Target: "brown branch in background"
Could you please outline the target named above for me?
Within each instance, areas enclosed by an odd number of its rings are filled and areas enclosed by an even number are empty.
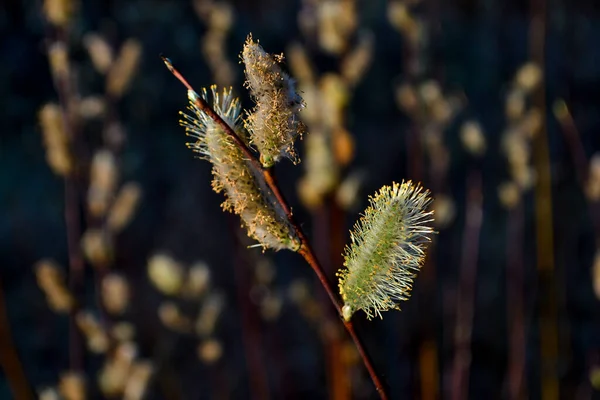
[[[558,378],[558,356],[559,338],[557,317],[559,298],[564,295],[557,285],[555,273],[552,198],[552,183],[550,157],[546,121],[546,107],[545,78],[542,72],[542,83],[533,94],[533,103],[541,113],[541,126],[539,132],[533,139],[533,160],[537,178],[535,184],[536,255],[538,273],[540,280],[539,292],[540,300],[539,325],[541,364],[541,395],[543,399],[551,400],[560,398],[560,390]],[[530,31],[530,48],[531,58],[545,73],[546,20],[547,16],[547,9],[546,0],[531,0],[530,5],[531,14]]]
[[[451,394],[453,400],[468,399],[469,377],[469,371],[472,357],[471,350],[471,338],[473,325],[476,296],[476,286],[480,236],[482,221],[482,199],[481,176],[480,172],[471,172],[468,177],[465,231],[463,237],[462,259],[460,271],[455,330],[454,336],[455,344],[455,352],[453,366]]]
[[[256,313],[248,298],[250,289],[249,285],[246,283],[250,281],[247,272],[249,267],[240,253],[236,251],[234,272],[237,283],[236,287],[237,295],[237,300],[240,307],[242,332],[249,382],[251,397],[255,399],[269,399],[269,387],[267,374],[264,361],[261,356],[262,353],[261,348],[260,330]]]
[[[206,101],[199,96],[195,96],[194,102],[197,107],[222,128],[247,157],[249,162],[255,167],[258,172],[262,173],[263,178],[286,214],[287,218],[294,228],[301,242],[301,246],[298,252],[312,268],[336,309],[340,317],[342,316],[342,306],[336,294],[328,280],[323,269],[317,259],[307,239],[299,225],[294,221],[291,210],[289,206],[281,193],[271,169],[265,169],[247,145],[240,139],[229,125],[210,107]],[[344,326],[352,338],[381,399],[387,399],[387,395],[383,385],[380,379],[377,375],[371,362],[361,342],[354,329],[352,322],[348,322],[344,321]],[[163,61],[171,73],[181,81],[188,90],[196,93],[192,87],[187,81],[173,66],[169,59],[161,55]]]
[[[524,223],[523,206],[519,204],[510,211],[507,232],[507,272],[506,281],[507,289],[506,294],[507,298],[508,340],[509,349],[507,373],[508,399],[518,400],[526,397],[525,365],[526,347],[525,304],[524,270],[523,257],[523,227]]]
[[[574,164],[579,185],[584,191],[588,191],[588,186],[591,178],[589,169],[590,165],[590,161],[586,154],[577,126],[567,104],[562,100],[558,100],[554,105],[554,113],[561,127],[562,132],[568,145]],[[597,246],[600,242],[600,201],[594,198],[588,193],[585,194],[587,199],[593,224],[596,234],[596,240]]]
[[[2,286],[2,282],[0,278],[0,366],[4,371],[9,387],[13,395],[16,400],[24,400],[33,399],[34,397],[21,363],[15,346],[12,339],[11,331],[5,303],[5,298]]]
[[[581,186],[584,187],[588,178],[588,169],[589,161],[587,157],[577,128],[572,115],[567,105],[564,100],[558,100],[554,105],[554,113],[562,129],[562,131],[572,156],[575,167],[577,178]]]
[[[54,81],[54,85],[57,92],[62,113],[64,132],[70,143],[70,148],[73,153],[77,152],[79,146],[76,117],[73,108],[75,104],[72,82],[71,67],[68,57],[67,29],[64,25],[55,27],[54,37],[50,37],[49,56]],[[64,214],[66,230],[69,266],[69,290],[77,300],[83,286],[84,264],[83,256],[80,247],[81,234],[80,225],[80,199],[77,181],[78,177],[77,165],[64,175],[64,191],[65,199]],[[73,371],[80,371],[83,367],[83,341],[74,318],[79,309],[76,305],[70,314],[69,331],[69,368]],[[73,163],[78,159],[75,156]]]

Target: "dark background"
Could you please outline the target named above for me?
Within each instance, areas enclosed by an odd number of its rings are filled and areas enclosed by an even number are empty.
[[[444,131],[443,142],[451,157],[443,186],[456,204],[456,218],[435,237],[434,261],[425,266],[435,271],[425,288],[417,278],[413,298],[403,305],[403,312],[387,312],[383,320],[368,321],[358,313],[356,326],[393,398],[423,397],[421,346],[432,337],[435,349],[437,395],[450,399],[457,351],[454,335],[465,229],[467,195],[473,170],[481,172],[483,217],[478,251],[468,389],[468,398],[508,398],[507,373],[511,351],[509,326],[511,281],[507,280],[509,212],[500,205],[496,189],[510,175],[500,143],[506,124],[504,106],[509,84],[518,68],[531,58],[531,18],[546,6],[543,101],[546,131],[534,143],[548,141],[552,198],[538,199],[533,188],[522,195],[522,286],[515,290],[523,299],[525,350],[525,398],[542,398],[542,382],[558,380],[560,389],[548,398],[592,398],[591,371],[599,365],[600,326],[598,298],[594,296],[592,266],[597,243],[590,206],[577,180],[574,159],[551,107],[556,99],[564,98],[572,114],[587,159],[600,149],[600,33],[599,6],[593,1],[549,1],[530,4],[518,1],[460,1],[422,0],[414,11],[428,23],[427,68],[415,79],[436,78],[447,93],[460,93],[466,104]],[[186,150],[183,129],[178,126],[178,111],[186,106],[185,90],[165,68],[158,55],[166,53],[194,86],[203,87],[214,82],[198,45],[207,28],[194,11],[190,1],[82,1],[70,32],[70,58],[77,72],[77,88],[83,94],[102,94],[104,81],[93,69],[79,38],[88,31],[101,32],[116,49],[131,36],[139,41],[144,51],[130,89],[115,107],[128,136],[120,161],[121,181],[139,181],[144,195],[133,221],[116,239],[113,269],[126,275],[133,291],[128,318],[136,324],[141,357],[152,359],[159,371],[150,383],[147,398],[252,398],[255,376],[265,377],[271,398],[332,398],[331,354],[321,326],[306,319],[285,296],[289,284],[302,277],[310,282],[313,297],[323,300],[322,290],[299,255],[243,248],[236,217],[220,212],[222,196],[210,191],[210,165]],[[49,257],[68,266],[63,179],[53,174],[47,164],[36,112],[45,102],[58,101],[45,51],[53,32],[43,18],[41,1],[4,1],[0,7],[0,124],[0,277],[14,343],[32,389],[55,385],[61,372],[69,368],[68,318],[49,311],[31,268],[39,259]],[[425,151],[416,156],[407,145],[413,122],[409,115],[397,109],[393,87],[407,76],[404,38],[387,22],[385,1],[358,3],[359,26],[374,33],[374,52],[371,66],[355,90],[344,121],[357,145],[352,167],[366,171],[357,208],[341,217],[344,238],[371,194],[384,184],[412,177],[431,186],[430,161]],[[197,360],[194,337],[176,334],[161,326],[155,310],[163,297],[147,283],[146,260],[157,251],[166,252],[187,265],[203,259],[211,266],[214,287],[225,292],[226,304],[215,335],[223,342],[223,358],[210,367]],[[243,66],[236,61],[249,31],[268,52],[282,53],[293,40],[305,43],[319,72],[334,71],[339,61],[302,36],[297,24],[300,1],[234,1],[235,20],[227,38],[227,51],[236,73],[235,87],[247,108],[252,106],[243,89]],[[252,293],[253,264],[264,257],[274,260],[276,276],[269,289],[284,299],[280,316],[270,322],[260,318]],[[299,202],[295,186],[304,169],[285,160],[277,166],[281,187],[308,235],[315,240],[327,240],[314,234],[319,218],[330,218],[333,210],[325,208],[311,213]],[[552,272],[539,272],[536,201],[551,201],[554,254]],[[473,158],[461,145],[459,128],[468,118],[480,121],[488,147],[484,159]],[[375,398],[372,386],[360,362],[343,370],[356,398]],[[557,331],[556,357],[543,361],[539,339],[547,335],[542,320]],[[103,357],[85,355],[85,367],[92,398],[102,398],[93,383]],[[95,275],[89,267],[80,299],[89,309],[95,309]],[[101,127],[91,126],[81,139],[88,155],[100,146]],[[0,370],[0,398],[12,398],[9,386]],[[257,350],[260,372],[249,361],[248,345]],[[411,176],[410,158],[423,166],[421,176]],[[85,198],[85,185],[78,185],[80,204]],[[339,332],[339,341],[347,343],[345,332]]]

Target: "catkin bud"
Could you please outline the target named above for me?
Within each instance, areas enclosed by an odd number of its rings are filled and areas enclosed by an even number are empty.
[[[589,164],[589,170],[588,179],[586,183],[585,192],[588,200],[595,202],[600,200],[600,153],[595,153],[592,157]]]
[[[242,59],[245,65],[246,80],[245,84],[256,104],[255,108],[248,114],[245,125],[250,134],[250,141],[259,150],[262,165],[269,168],[282,157],[287,157],[296,163],[297,159],[293,146],[296,137],[301,136],[305,128],[297,114],[304,106],[303,100],[296,91],[295,83],[281,68],[278,63],[282,60],[284,56],[274,56],[265,52],[262,47],[249,36],[243,48]]]
[[[208,266],[205,262],[201,261],[197,262],[189,268],[186,281],[183,288],[183,294],[189,298],[198,298],[205,294],[210,286],[210,270]]]
[[[50,67],[50,69],[55,80],[59,80],[68,79],[70,72],[70,67],[69,63],[67,45],[63,42],[54,42],[49,46],[48,51],[48,56]]]
[[[38,391],[38,400],[61,400],[57,390],[54,388],[50,387],[46,387]]]
[[[98,384],[103,394],[108,397],[114,397],[123,393],[125,389],[133,363],[137,355],[137,349],[135,345],[131,343],[123,343],[116,348],[112,357],[107,359],[98,376]]]
[[[463,145],[467,150],[470,153],[475,156],[481,156],[485,153],[486,147],[486,143],[484,135],[481,127],[479,123],[474,121],[466,121],[461,128],[460,134]]]
[[[86,339],[89,350],[98,354],[106,352],[109,347],[109,339],[107,333],[105,332],[97,318],[89,312],[82,311],[76,314],[76,323]]]
[[[390,309],[398,309],[397,301],[408,299],[413,281],[425,259],[425,246],[434,230],[429,225],[433,220],[431,211],[425,211],[431,202],[430,193],[409,181],[381,188],[370,200],[370,205],[356,224],[351,234],[351,244],[345,248],[345,269],[338,272],[340,293],[344,302],[342,317],[348,322],[356,310],[363,310],[369,320],[374,316],[381,316],[381,312]]]
[[[113,63],[114,57],[113,51],[111,47],[103,37],[98,34],[92,33],[84,35],[83,43],[87,50],[93,65],[97,72],[104,74],[108,72]]]
[[[81,241],[81,246],[85,257],[94,267],[101,268],[106,267],[111,262],[113,255],[113,248],[111,239],[107,233],[100,229],[88,229],[83,235]]]
[[[65,400],[85,400],[87,396],[86,395],[86,385],[84,377],[79,373],[71,371],[62,374],[59,383],[59,391],[62,396]]]
[[[213,189],[217,192],[225,191],[227,198],[222,204],[223,209],[240,215],[247,229],[249,236],[257,240],[263,247],[278,250],[286,248],[295,251],[299,249],[300,243],[282,208],[262,178],[261,173],[248,161],[241,150],[222,128],[196,106],[195,102],[199,95],[189,90],[190,108],[192,115],[182,113],[184,120],[179,122],[186,128],[186,134],[196,139],[195,143],[188,143],[188,147],[200,154],[213,164]],[[240,109],[239,100],[234,98],[230,90],[224,90],[221,96],[214,85],[212,89],[214,111],[244,140],[244,132],[238,124]],[[202,97],[207,98],[206,89]]]
[[[167,295],[174,295],[179,293],[183,285],[184,275],[184,271],[182,266],[169,256],[164,254],[158,254],[151,257],[148,261],[148,276],[153,285],[161,292]]]
[[[164,301],[158,308],[158,315],[160,320],[164,326],[174,331],[184,333],[189,331],[191,326],[191,322],[182,312],[177,304],[171,301]]]
[[[55,312],[64,313],[71,311],[74,305],[74,301],[73,297],[66,287],[64,282],[64,278],[58,266],[53,262],[49,260],[40,260],[35,267],[35,271],[38,284],[46,296],[50,308]]]
[[[94,155],[90,168],[90,183],[88,191],[88,208],[91,214],[96,217],[101,217],[105,215],[111,202],[115,192],[118,178],[118,169],[114,155],[109,150],[99,150]]]
[[[136,361],[131,367],[128,379],[124,391],[123,400],[140,400],[143,398],[147,388],[149,380],[154,370],[153,365],[148,361]]]
[[[201,360],[207,364],[212,364],[220,359],[223,351],[221,343],[217,340],[211,338],[201,343],[198,347],[198,355]]]
[[[136,39],[128,39],[122,46],[118,57],[108,72],[106,83],[106,90],[107,94],[114,98],[120,98],[126,91],[137,69],[142,51],[142,46]]]
[[[72,19],[78,5],[75,0],[44,0],[43,9],[46,19],[55,26],[60,27],[64,27],[68,26]]]
[[[49,165],[55,174],[62,176],[68,175],[73,170],[73,160],[70,153],[70,142],[65,128],[62,114],[59,105],[50,103],[43,106],[39,112],[39,118],[44,144],[46,148],[46,158]]]
[[[195,330],[198,335],[205,337],[211,335],[214,331],[218,319],[224,307],[224,297],[220,294],[212,294],[204,303],[202,308],[200,311],[195,323]]]
[[[141,195],[141,188],[137,183],[131,182],[122,186],[108,214],[107,223],[108,228],[113,232],[118,232],[128,225],[134,214]]]
[[[540,67],[536,63],[530,62],[523,65],[517,72],[515,77],[515,81],[516,85],[522,89],[527,93],[531,93],[535,89],[536,89],[541,82],[542,81],[543,73]]]
[[[102,278],[101,291],[102,301],[105,308],[109,314],[118,315],[124,312],[129,302],[129,285],[126,279],[122,275],[111,273]]]
[[[293,43],[288,49],[287,54],[288,52],[289,63],[291,71],[301,84],[312,84],[315,80],[315,72],[305,48],[299,43]]]
[[[346,81],[351,85],[356,85],[364,75],[370,64],[373,56],[374,38],[372,34],[369,33],[362,36],[357,46],[342,60],[341,67],[341,74]]]

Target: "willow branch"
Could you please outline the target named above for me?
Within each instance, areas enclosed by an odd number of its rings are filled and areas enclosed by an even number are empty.
[[[65,198],[64,217],[66,230],[69,272],[69,290],[77,298],[83,285],[84,276],[84,262],[80,244],[81,237],[79,203],[80,203],[77,179],[77,170],[65,174],[64,181],[64,194]],[[62,113],[64,130],[71,143],[73,154],[79,151],[77,129],[72,109],[74,102],[71,82],[72,76],[68,73],[54,73],[54,85],[57,92]],[[83,368],[83,342],[75,321],[75,314],[79,311],[77,306],[70,312],[69,335],[69,369],[77,371]],[[58,26],[51,42],[67,47],[67,29]],[[70,72],[69,61],[65,60],[67,65],[66,70]]]
[[[289,206],[278,186],[271,168],[264,168],[254,153],[239,137],[234,131],[212,108],[201,96],[194,96],[194,105],[216,123],[234,142],[244,154],[255,169],[260,172],[267,185],[284,211],[288,220],[295,230],[302,245],[298,252],[312,268],[327,293],[339,316],[342,317],[342,305],[326,276],[322,267],[315,256],[314,252],[301,228],[295,221]],[[381,399],[388,399],[381,381],[375,371],[371,361],[354,329],[352,321],[344,321],[344,325],[353,340],[358,351]],[[173,65],[169,59],[161,55],[161,58],[171,73],[189,90],[195,92],[193,88]]]

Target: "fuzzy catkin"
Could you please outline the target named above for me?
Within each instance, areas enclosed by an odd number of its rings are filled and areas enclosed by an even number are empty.
[[[278,63],[282,60],[284,56],[274,56],[265,52],[262,47],[249,36],[244,45],[242,56],[242,60],[245,65],[246,85],[256,105],[254,109],[246,115],[245,125],[250,135],[250,143],[256,147],[260,154],[260,160],[264,167],[270,167],[282,157],[287,157],[296,163],[298,159],[293,147],[295,139],[302,134],[305,128],[299,118],[298,113],[304,106],[303,100],[296,91],[295,83],[281,68]]]
[[[180,123],[186,130],[186,134],[197,140],[187,146],[212,163],[213,180],[212,185],[216,192],[225,191],[226,199],[222,204],[223,209],[238,214],[242,219],[250,237],[256,239],[263,247],[276,250],[285,249],[296,251],[300,248],[300,243],[283,210],[264,181],[258,177],[259,172],[253,167],[233,140],[223,129],[194,104],[199,95],[189,90],[190,108],[191,114],[181,113],[184,119]],[[238,135],[243,141],[248,142],[247,136],[239,122],[240,107],[239,100],[232,96],[231,89],[218,93],[216,87],[212,85],[213,107],[215,111]],[[206,89],[202,91],[202,98],[207,99]]]
[[[390,186],[385,186],[369,199],[370,203],[351,233],[351,244],[346,247],[344,256],[346,268],[338,272],[340,293],[344,302],[342,313],[345,320],[350,320],[352,313],[362,309],[370,320],[373,316],[380,316],[382,311],[398,308],[397,302],[408,299],[413,281],[425,258],[425,245],[433,231],[429,225],[433,220],[431,211],[425,211],[431,202],[430,193],[409,181],[401,184],[394,183]]]

